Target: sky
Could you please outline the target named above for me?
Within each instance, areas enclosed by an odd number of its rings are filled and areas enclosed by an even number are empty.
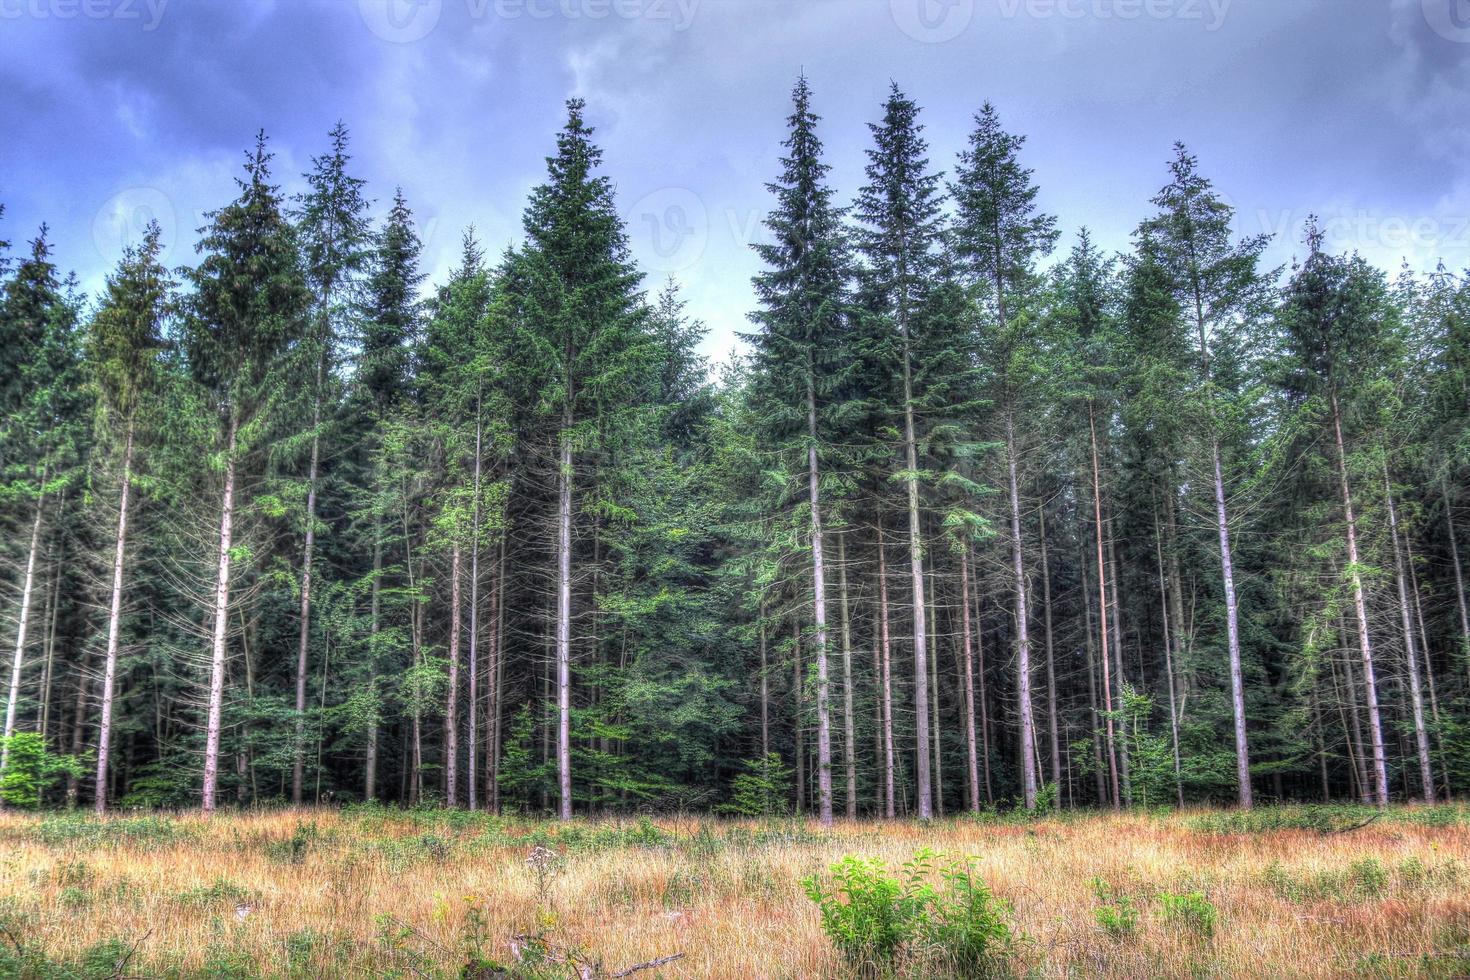
[[[160,221],[172,264],[189,263],[203,214],[232,200],[245,151],[261,128],[269,135],[278,183],[293,194],[338,119],[350,129],[354,167],[382,215],[400,185],[416,213],[427,272],[441,281],[458,257],[463,230],[472,225],[491,257],[519,240],[526,195],[541,180],[570,96],[583,98],[649,289],[677,281],[692,313],[709,327],[704,351],[718,361],[739,348],[759,264],[749,245],[760,238],[796,76],[808,76],[839,202],[850,202],[862,184],[869,129],[893,83],[921,105],[934,169],[950,171],[983,102],[993,102],[1006,128],[1028,138],[1021,155],[1041,188],[1039,205],[1059,218],[1061,255],[1085,225],[1104,248],[1123,250],[1163,182],[1174,141],[1184,141],[1236,212],[1240,233],[1275,235],[1267,256],[1277,265],[1297,254],[1306,216],[1319,215],[1336,250],[1356,249],[1385,268],[1470,267],[1470,0],[0,0],[0,235],[19,248],[49,222],[57,263],[93,291],[150,218]]]

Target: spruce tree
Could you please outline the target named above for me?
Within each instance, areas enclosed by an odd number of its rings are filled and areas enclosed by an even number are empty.
[[[134,479],[151,435],[159,428],[160,360],[166,324],[175,303],[173,280],[159,259],[163,247],[159,225],[150,222],[140,244],[127,249],[115,274],[109,277],[102,303],[89,324],[88,361],[98,404],[98,426],[102,445],[119,470],[114,542],[97,740],[95,808],[99,814],[106,810],[114,704],[125,592],[125,564]]]
[[[219,486],[217,566],[209,614],[213,619],[201,802],[206,813],[216,809],[229,627],[230,594],[236,515],[248,502],[242,493],[244,471],[274,435],[278,408],[290,398],[288,355],[308,330],[310,293],[301,269],[295,236],[283,212],[278,189],[271,182],[270,155],[263,132],[246,158],[244,178],[236,178],[240,193],[234,202],[209,214],[197,249],[202,259],[185,273],[193,288],[184,319],[183,341],[190,371],[207,404],[213,428],[210,468],[220,472]]]

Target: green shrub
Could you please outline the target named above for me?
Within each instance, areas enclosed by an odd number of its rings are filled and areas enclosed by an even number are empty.
[[[0,737],[0,743],[7,755],[6,769],[0,776],[0,800],[6,805],[24,809],[34,809],[40,807],[44,793],[65,774],[80,778],[83,774],[81,763],[73,756],[53,754],[46,746],[41,734],[33,732],[18,732],[7,737]]]
[[[1201,891],[1179,894],[1164,892],[1159,895],[1163,921],[1181,925],[1206,938],[1213,937],[1218,918],[1218,911],[1215,905],[1207,899]]]
[[[872,858],[865,859],[848,855],[830,867],[832,891],[814,876],[803,881],[808,897],[819,906],[824,931],[842,955],[854,966],[870,968],[890,964],[913,939],[917,931],[919,905],[898,880],[888,874],[880,861]]]
[[[792,776],[792,770],[784,765],[779,754],[769,753],[762,758],[742,761],[743,771],[734,777],[731,788],[731,799],[717,807],[717,812],[739,816],[770,817],[786,811]]]
[[[851,968],[859,972],[890,974],[906,958],[912,958],[925,976],[950,971],[969,978],[1004,973],[1020,939],[1012,932],[1012,907],[996,898],[975,874],[970,861],[951,860],[924,849],[894,877],[879,860],[846,856],[830,867],[827,881],[812,875],[803,881],[808,895],[819,907],[823,929]]]
[[[1139,913],[1131,897],[1116,890],[1111,884],[1100,878],[1094,878],[1092,884],[1094,893],[1101,904],[1095,911],[1095,918],[1102,930],[1115,940],[1130,937],[1137,931]]]

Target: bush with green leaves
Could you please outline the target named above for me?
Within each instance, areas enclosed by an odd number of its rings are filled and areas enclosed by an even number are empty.
[[[1159,895],[1161,915],[1165,922],[1179,925],[1205,938],[1209,938],[1213,936],[1218,920],[1218,909],[1201,891],[1179,894],[1163,892]]]
[[[1012,928],[1012,907],[995,897],[974,871],[972,860],[951,859],[923,849],[894,876],[879,859],[846,856],[831,866],[827,877],[811,876],[802,881],[811,900],[819,906],[823,929],[854,972],[871,975],[891,975],[906,966],[925,976],[948,973],[971,977],[1004,975],[1021,939]]]
[[[732,781],[730,801],[717,806],[718,812],[735,816],[770,817],[786,812],[793,771],[784,765],[779,754],[772,752],[759,759],[743,760],[742,765],[744,771],[736,775]]]
[[[80,761],[73,756],[53,753],[46,746],[42,735],[32,732],[18,732],[6,738],[0,737],[8,757],[4,772],[0,776],[0,799],[7,805],[25,809],[38,809],[46,792],[65,774],[80,778],[84,775]]]
[[[1094,893],[1100,903],[1095,912],[1095,918],[1104,932],[1114,939],[1130,938],[1137,930],[1139,913],[1131,897],[1115,888],[1112,884],[1100,878],[1094,878],[1092,884]]]

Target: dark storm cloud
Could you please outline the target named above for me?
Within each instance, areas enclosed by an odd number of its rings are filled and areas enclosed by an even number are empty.
[[[61,263],[94,287],[146,215],[170,222],[181,262],[203,213],[229,199],[243,150],[260,127],[271,136],[280,179],[292,190],[337,118],[352,129],[358,165],[381,205],[401,183],[419,214],[429,265],[438,274],[452,263],[463,227],[472,223],[492,254],[517,237],[524,194],[538,180],[567,95],[585,95],[651,286],[672,275],[685,285],[692,309],[715,328],[710,349],[722,353],[744,321],[766,181],[774,174],[791,82],[801,69],[811,77],[840,197],[859,188],[867,130],[892,79],[924,105],[934,165],[948,170],[980,102],[993,100],[1007,125],[1028,135],[1025,157],[1066,230],[1089,224],[1105,246],[1122,249],[1160,183],[1172,141],[1185,139],[1239,210],[1241,231],[1277,233],[1276,259],[1288,258],[1308,211],[1324,215],[1339,247],[1357,247],[1382,264],[1470,261],[1470,182],[1466,173],[1470,32],[1465,0],[908,0],[152,0],[0,0],[0,199],[8,205],[4,236],[19,240],[49,220]]]

